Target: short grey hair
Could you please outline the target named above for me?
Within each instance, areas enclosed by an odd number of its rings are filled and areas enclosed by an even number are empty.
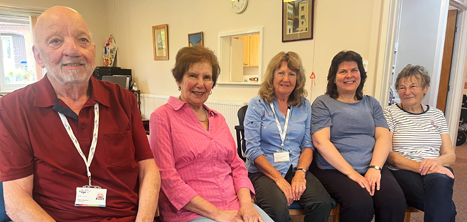
[[[398,91],[402,79],[406,78],[411,79],[409,78],[414,77],[420,81],[423,89],[427,86],[430,86],[430,76],[427,69],[424,67],[420,65],[416,65],[408,64],[408,65],[404,67],[400,73],[398,75],[396,79],[395,85],[395,89]]]

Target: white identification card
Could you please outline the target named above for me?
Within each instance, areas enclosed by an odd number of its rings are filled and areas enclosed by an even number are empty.
[[[288,162],[290,161],[289,152],[285,152],[285,151],[283,152],[277,152],[273,154],[274,156],[274,162]]]
[[[107,189],[98,188],[78,187],[76,189],[76,195],[75,206],[94,207],[105,207],[106,205],[106,197]]]

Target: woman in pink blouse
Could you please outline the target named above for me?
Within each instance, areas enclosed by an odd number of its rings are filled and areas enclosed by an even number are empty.
[[[220,70],[217,59],[212,51],[203,47],[184,47],[177,53],[175,65],[172,72],[181,93],[178,98],[170,97],[166,104],[158,108],[150,115],[150,141],[155,160],[160,170],[162,183],[161,184],[162,191],[159,200],[159,210],[163,221],[255,221],[272,221],[262,210],[251,202],[254,195],[254,189],[247,175],[247,171],[242,160],[237,156],[235,143],[223,116],[217,112],[204,105],[216,83]]]

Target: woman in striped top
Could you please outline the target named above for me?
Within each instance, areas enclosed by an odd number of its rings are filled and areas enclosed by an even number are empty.
[[[443,113],[436,108],[421,104],[422,100],[427,92],[430,84],[430,77],[427,70],[422,66],[409,64],[399,74],[396,80],[395,87],[402,102],[385,108],[384,112],[393,141],[393,147],[386,161],[392,165],[390,169],[403,190],[406,198],[407,204],[425,212],[425,221],[455,221],[456,209],[452,200],[454,179],[453,171],[449,166],[453,164],[456,158]]]

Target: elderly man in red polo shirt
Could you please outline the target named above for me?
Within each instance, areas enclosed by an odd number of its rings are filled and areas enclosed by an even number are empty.
[[[48,70],[47,74],[39,81],[5,96],[0,100],[0,178],[4,183],[4,190],[7,214],[15,221],[153,221],[160,187],[160,177],[151,152],[134,95],[129,91],[109,82],[100,81],[91,76],[94,68],[95,47],[86,23],[80,14],[72,9],[64,7],[52,7],[44,12],[38,19],[34,32],[35,40],[33,51],[37,63]],[[102,194],[104,198],[96,198],[96,194]]]

